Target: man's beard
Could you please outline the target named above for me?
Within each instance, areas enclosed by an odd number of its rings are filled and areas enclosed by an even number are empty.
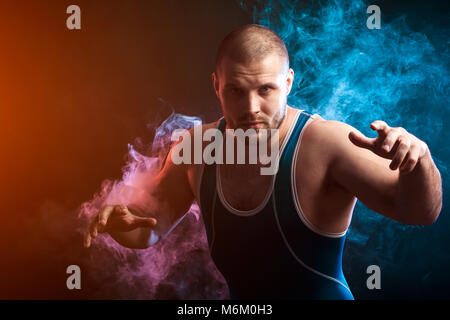
[[[274,117],[272,122],[274,122],[271,128],[268,129],[279,129],[282,123],[286,116],[287,112],[287,103],[284,103],[284,106],[280,108],[278,112]]]
[[[260,128],[245,128],[239,127],[233,130],[237,130],[241,129],[245,132],[249,133],[249,139],[245,139],[245,146],[248,147],[250,142],[252,138],[257,141],[265,140],[265,144],[269,143],[270,139],[274,136],[275,132],[278,132],[282,123],[286,116],[287,112],[287,103],[285,103],[283,107],[279,108],[278,112],[268,121],[266,117],[253,118],[244,118],[243,122],[239,122],[241,123],[250,122],[255,121],[253,122],[261,121],[265,125]],[[254,131],[247,131],[252,130]]]
[[[280,108],[274,116],[269,120],[265,115],[261,116],[253,117],[245,116],[238,120],[237,127],[235,130],[239,128],[245,130],[245,124],[249,123],[253,123],[260,122],[260,128],[252,128],[258,132],[261,129],[269,130],[272,129],[279,129],[286,115],[287,111],[287,103],[284,103],[284,106]]]

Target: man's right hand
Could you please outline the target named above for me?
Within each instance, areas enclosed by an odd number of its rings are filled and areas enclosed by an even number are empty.
[[[89,249],[92,239],[97,237],[98,233],[108,233],[113,237],[118,233],[131,231],[137,228],[144,227],[153,227],[157,224],[157,220],[154,218],[149,218],[137,216],[131,213],[127,207],[123,205],[107,205],[98,213],[92,216],[84,238],[84,246]]]

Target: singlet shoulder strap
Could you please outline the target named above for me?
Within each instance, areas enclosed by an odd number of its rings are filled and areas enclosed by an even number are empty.
[[[219,119],[218,129],[223,133],[224,131],[225,133],[226,123],[225,118],[223,117]]]

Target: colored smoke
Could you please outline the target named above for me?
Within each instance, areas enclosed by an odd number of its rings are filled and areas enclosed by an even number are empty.
[[[434,160],[442,175],[444,195],[448,176],[447,162],[450,158],[450,151],[445,126],[450,117],[449,98],[449,52],[448,41],[450,34],[447,22],[442,22],[438,12],[430,12],[439,18],[435,20],[424,14],[414,15],[424,4],[418,9],[415,2],[403,2],[402,11],[390,12],[384,9],[395,6],[389,2],[381,2],[381,29],[367,29],[366,22],[368,16],[366,9],[371,3],[361,0],[339,1],[238,1],[242,8],[252,15],[254,23],[266,26],[276,31],[286,43],[290,56],[291,66],[295,72],[295,82],[288,100],[289,104],[318,113],[325,119],[343,121],[355,127],[368,136],[375,137],[376,133],[368,127],[371,122],[378,119],[385,120],[391,127],[403,127],[428,144]],[[383,273],[385,290],[390,285],[392,297],[407,296],[439,296],[444,292],[448,293],[439,265],[449,265],[448,250],[442,244],[446,241],[449,222],[443,211],[434,226],[418,227],[404,225],[376,214],[358,201],[355,210],[344,255],[344,272],[356,297],[372,297],[365,286],[366,268],[373,263],[379,265]],[[428,19],[426,24],[417,19]]]

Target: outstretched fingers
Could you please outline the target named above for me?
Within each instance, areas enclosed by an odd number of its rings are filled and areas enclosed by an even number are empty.
[[[88,230],[85,232],[84,241],[84,246],[85,248],[89,248],[91,244],[91,238],[90,233]]]
[[[93,236],[93,225],[96,223],[95,220],[97,216],[97,213],[90,218],[90,220],[89,224],[85,232],[84,239],[84,246],[87,248],[89,248],[91,244]]]
[[[114,210],[114,206],[110,205],[107,205],[102,209],[98,215],[98,223],[101,227],[105,227],[111,214]]]
[[[369,138],[360,133],[353,131],[351,131],[348,136],[351,142],[357,146],[363,148],[370,149],[370,150],[374,148],[375,146],[376,138]]]
[[[134,218],[133,223],[135,227],[148,227],[152,228],[152,227],[156,226],[157,222],[158,221],[154,218],[150,217],[151,218],[145,217],[134,216]]]
[[[104,230],[107,223],[109,217],[114,210],[114,206],[108,206],[104,207],[99,213],[93,215],[90,220],[88,227],[85,233],[84,240],[84,247],[89,248],[91,244],[93,238],[96,238],[99,232],[105,232]]]

